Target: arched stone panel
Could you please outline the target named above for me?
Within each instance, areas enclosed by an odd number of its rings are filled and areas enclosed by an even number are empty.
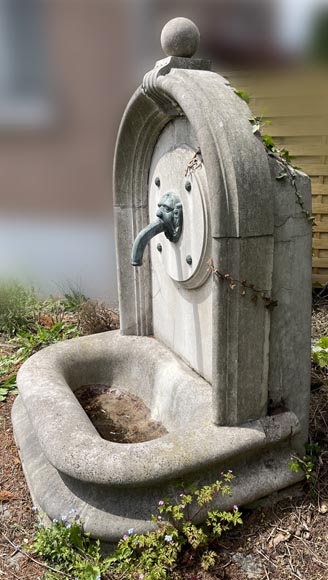
[[[177,116],[185,116],[198,140],[208,183],[207,200],[212,244],[212,262],[220,271],[240,280],[247,280],[270,295],[273,252],[273,223],[272,188],[267,156],[261,140],[254,134],[249,120],[251,114],[247,106],[221,76],[207,70],[195,70],[195,61],[188,59],[170,58],[162,61],[144,79],[143,87],[138,89],[128,106],[122,121],[116,150],[114,181],[119,281],[123,334],[149,335],[153,333],[151,298],[151,278],[148,252],[141,268],[132,268],[129,263],[132,244],[139,231],[154,219],[148,213],[148,176],[152,154],[161,132],[168,122]],[[211,333],[212,365],[210,376],[195,365],[193,360],[184,359],[213,384],[214,421],[220,424],[237,424],[266,414],[270,318],[268,310],[261,304],[256,307],[238,291],[231,291],[228,285],[213,278],[212,285]]]

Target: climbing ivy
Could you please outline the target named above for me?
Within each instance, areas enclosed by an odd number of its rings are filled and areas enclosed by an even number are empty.
[[[314,225],[315,219],[313,215],[305,208],[305,204],[303,198],[298,189],[297,184],[297,177],[296,170],[299,170],[300,168],[292,164],[293,158],[286,148],[278,148],[271,136],[260,132],[265,125],[272,124],[268,121],[263,119],[263,117],[252,117],[248,119],[252,125],[253,133],[260,136],[269,156],[274,157],[281,165],[281,173],[276,177],[277,181],[285,178],[289,179],[295,194],[297,203],[300,205],[302,212],[310,222]]]

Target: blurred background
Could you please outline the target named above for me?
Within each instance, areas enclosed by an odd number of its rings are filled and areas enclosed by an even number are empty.
[[[186,16],[195,21],[201,32],[200,56],[212,58],[214,69],[227,76],[233,85],[248,92],[253,114],[272,121],[265,132],[273,136],[279,146],[289,147],[297,162],[312,178],[317,228],[314,232],[314,281],[324,284],[328,277],[328,183],[327,92],[325,70],[328,58],[328,0],[149,0],[0,0],[0,278],[14,277],[33,284],[45,293],[61,294],[70,287],[79,289],[88,296],[101,299],[112,305],[117,304],[117,290],[112,199],[112,166],[115,141],[121,117],[129,98],[141,81],[145,72],[153,67],[156,60],[163,58],[159,42],[162,26],[174,16]]]

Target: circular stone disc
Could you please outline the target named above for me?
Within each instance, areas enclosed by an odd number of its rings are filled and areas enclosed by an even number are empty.
[[[182,233],[177,243],[170,242],[163,232],[151,240],[151,250],[152,256],[158,256],[167,274],[176,282],[183,283],[189,282],[188,287],[196,287],[204,281],[204,272],[206,278],[206,260],[204,269],[204,259],[207,237],[207,223],[206,214],[202,192],[203,187],[206,183],[205,169],[202,165],[189,174],[185,175],[188,165],[194,156],[196,150],[185,144],[176,145],[175,148],[160,155],[161,145],[161,137],[156,147],[150,172],[149,195],[149,213],[150,221],[155,221],[157,206],[162,196],[169,191],[179,195],[183,208],[183,222]],[[167,144],[164,138],[163,146],[164,152]],[[162,248],[160,253],[157,248],[160,243]],[[190,190],[186,190],[186,183]]]

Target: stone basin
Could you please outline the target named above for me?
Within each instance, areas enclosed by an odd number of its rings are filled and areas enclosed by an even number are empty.
[[[298,432],[299,426],[296,416],[290,412],[261,419],[236,427],[218,427],[212,421],[211,386],[170,351],[156,340],[148,337],[121,336],[118,330],[70,340],[49,347],[31,357],[22,367],[18,375],[19,396],[15,402],[13,413],[16,440],[21,454],[23,466],[34,500],[50,518],[58,518],[74,507],[82,518],[87,531],[104,541],[114,542],[132,527],[141,534],[152,527],[150,516],[155,512],[160,498],[168,494],[173,482],[182,479],[201,483],[215,481],[223,469],[234,468],[241,476],[234,488],[234,497],[225,499],[225,508],[235,502],[245,503],[272,491],[290,485],[301,478],[289,470],[290,436]],[[140,443],[124,444],[107,441],[100,436],[73,393],[84,384],[101,383],[122,387],[140,397],[149,408],[153,419],[162,423],[168,432],[163,437]],[[262,449],[261,458],[255,456],[255,451]]]

